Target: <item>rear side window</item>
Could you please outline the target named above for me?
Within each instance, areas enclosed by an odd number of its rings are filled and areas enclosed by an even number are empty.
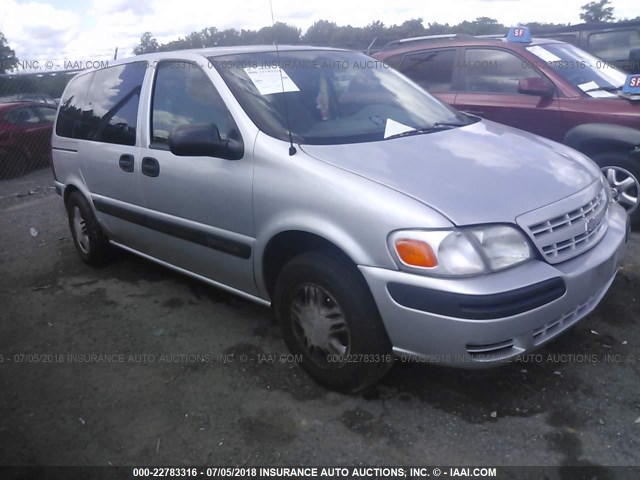
[[[397,55],[389,57],[388,58],[384,60],[384,63],[392,68],[397,69],[399,68],[404,58],[403,54],[399,55]]]
[[[121,65],[96,71],[91,75],[90,86],[83,97],[81,87],[75,92],[76,86],[74,85],[68,97],[62,99],[60,116],[68,118],[71,128],[65,132],[64,128],[59,119],[57,130],[58,135],[87,140],[124,145],[135,145],[136,138],[137,118],[141,87],[147,67],[138,63]],[[70,133],[66,135],[60,132]]]
[[[56,133],[58,136],[78,139],[86,138],[86,132],[82,131],[83,122],[82,121],[84,115],[89,109],[85,102],[87,93],[93,77],[93,73],[78,76],[71,80],[66,89],[60,103],[60,108],[56,126]]]
[[[605,60],[610,61],[627,60],[631,49],[640,47],[640,32],[637,30],[621,30],[601,33],[593,33],[589,35],[589,51],[593,54]]]
[[[535,69],[528,67],[524,60],[506,51],[493,49],[466,49],[465,60],[462,66],[463,90],[470,93],[484,93],[517,94],[519,81],[524,78],[541,76]]]
[[[406,75],[428,91],[433,92],[446,92],[451,90],[456,51],[455,49],[450,49],[446,50],[433,50],[407,56],[402,64],[400,71]]]
[[[231,116],[219,94],[205,73],[197,65],[187,62],[169,61],[158,64],[154,87],[152,113],[152,146],[162,148],[167,145],[169,136],[176,127],[186,124],[215,124],[222,139],[239,137],[239,133]]]

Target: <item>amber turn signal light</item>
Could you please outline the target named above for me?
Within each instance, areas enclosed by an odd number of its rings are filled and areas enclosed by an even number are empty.
[[[430,245],[423,241],[408,239],[400,239],[396,241],[395,246],[396,251],[401,260],[406,264],[410,266],[429,268],[436,267],[438,263],[437,258]]]

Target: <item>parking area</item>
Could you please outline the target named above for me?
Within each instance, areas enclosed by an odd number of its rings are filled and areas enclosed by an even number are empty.
[[[521,361],[487,371],[466,371],[399,362],[379,385],[355,397],[330,392],[312,382],[289,356],[269,310],[122,252],[110,266],[94,270],[80,262],[73,247],[62,202],[53,190],[50,170],[44,169],[17,179],[0,181],[0,462],[5,465],[129,465],[141,464],[352,465],[355,459],[363,464],[576,465],[600,466],[603,479],[612,465],[640,465],[640,233],[632,234],[624,265],[607,296],[594,313],[547,347]]]

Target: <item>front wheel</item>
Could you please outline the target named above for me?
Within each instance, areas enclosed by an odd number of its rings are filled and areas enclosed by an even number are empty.
[[[302,368],[317,382],[331,389],[347,392],[357,392],[375,383],[387,373],[393,363],[390,343],[370,291],[357,269],[348,259],[330,253],[310,252],[296,257],[285,266],[278,277],[274,294],[274,310],[281,326],[283,337],[292,353],[302,356]]]
[[[600,166],[603,173],[611,190],[612,199],[623,207],[627,212],[630,217],[631,223],[636,228],[640,226],[640,210],[639,206],[640,182],[640,161],[636,161],[624,154],[606,154],[592,158]]]
[[[110,248],[108,241],[101,228],[89,204],[80,192],[77,191],[70,194],[66,204],[69,224],[75,246],[78,253],[84,262],[92,266],[102,266],[108,259]]]

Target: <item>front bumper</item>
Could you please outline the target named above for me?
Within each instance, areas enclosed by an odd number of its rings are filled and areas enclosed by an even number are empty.
[[[417,358],[423,361],[446,365],[473,368],[493,365],[533,350],[555,337],[592,311],[603,297],[614,280],[622,258],[628,237],[629,223],[627,215],[621,207],[612,204],[609,209],[607,233],[594,248],[572,259],[553,266],[539,259],[505,271],[473,278],[451,279],[428,277],[397,271],[365,266],[359,267],[372,292],[396,355]]]

